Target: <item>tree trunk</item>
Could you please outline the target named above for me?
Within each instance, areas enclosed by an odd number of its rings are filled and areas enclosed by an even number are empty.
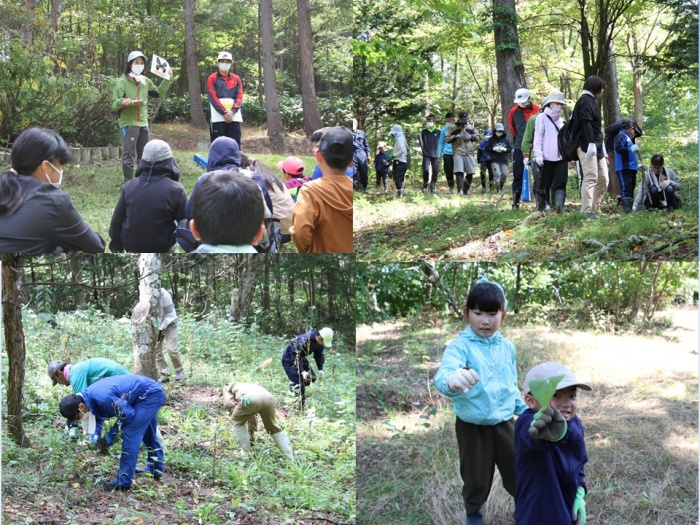
[[[70,257],[68,260],[70,270],[76,284],[78,290],[75,297],[76,308],[81,309],[85,309],[86,297],[86,292],[84,287],[85,283],[85,279],[82,272],[82,261],[75,257]]]
[[[319,111],[315,87],[315,82],[313,58],[313,37],[311,25],[311,20],[309,0],[297,0],[298,37],[300,58],[300,83],[304,121],[304,128],[307,136],[311,136],[315,130],[319,129],[323,126]]]
[[[185,41],[187,72],[189,93],[191,109],[191,121],[192,125],[203,130],[207,128],[207,124],[202,107],[198,63],[196,52],[195,2],[197,0],[184,0],[185,18]]]
[[[264,86],[266,110],[267,130],[268,137],[273,141],[278,141],[282,139],[285,134],[280,114],[276,80],[274,52],[273,11],[273,5],[272,0],[260,0],[260,34],[262,41],[263,69],[264,73]]]
[[[157,254],[146,253],[139,255],[138,262],[140,276],[139,285],[139,301],[132,311],[132,345],[134,356],[134,374],[143,375],[156,379],[157,375],[155,348],[157,341],[157,336],[161,321],[161,297],[160,293],[161,283],[161,262]]]
[[[231,304],[231,313],[234,321],[240,321],[248,318],[253,300],[256,284],[264,270],[263,265],[259,264],[258,256],[240,255],[236,257],[237,263],[237,272],[239,279],[239,287],[232,291]]]
[[[514,0],[493,0],[493,17],[496,52],[496,64],[497,68],[499,92],[503,114],[501,122],[506,123],[509,110],[516,90],[527,87],[527,82],[522,61],[517,26],[517,16]],[[504,126],[512,143],[513,138],[509,126]]]
[[[20,295],[19,291],[22,279],[20,263],[20,256],[16,254],[2,254],[2,312],[6,354],[8,358],[7,395],[7,429],[13,440],[21,447],[26,447],[30,445],[23,429],[22,410],[26,349],[22,323]]]
[[[607,126],[618,122],[621,118],[621,112],[619,102],[619,96],[616,63],[614,48],[614,43],[611,39],[609,49],[601,59],[603,62],[603,68],[601,77],[605,82],[606,88],[603,93],[603,108],[604,122],[603,129]]]

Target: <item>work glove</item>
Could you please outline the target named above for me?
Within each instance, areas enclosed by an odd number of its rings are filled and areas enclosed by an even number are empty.
[[[591,156],[595,156],[597,153],[597,148],[595,143],[589,143],[585,155],[586,158],[590,158]]]
[[[324,372],[323,370],[319,370],[318,373],[319,380],[323,380],[324,376]]]
[[[660,188],[663,192],[669,186],[671,181],[669,180],[665,180],[660,183]]]
[[[528,167],[529,165],[529,161],[530,161],[529,157],[524,157],[523,161],[524,167]]]
[[[541,167],[542,166],[544,161],[543,156],[538,155],[535,160],[536,160],[537,165]]]
[[[302,372],[302,377],[304,380],[308,380],[309,378],[309,373],[305,371]]]
[[[99,433],[92,433],[90,437],[92,443],[97,446],[100,438],[101,437]]]
[[[468,141],[472,140],[473,136],[469,133],[465,132],[463,136],[463,139]]]
[[[535,415],[528,431],[530,436],[534,439],[541,439],[553,442],[560,441],[566,433],[567,427],[566,421],[560,412],[555,407],[547,406],[538,411]]]
[[[632,152],[636,152],[639,151],[639,146],[637,144],[633,144],[630,149],[631,149]]]
[[[249,405],[251,402],[250,398],[248,396],[244,396],[241,398],[241,402],[244,407]]]
[[[605,142],[603,142],[602,145],[603,154],[604,158],[608,158],[607,148],[606,147]]]
[[[448,387],[452,390],[463,390],[465,394],[471,388],[480,380],[479,376],[474,369],[471,369],[462,368],[455,371],[448,381]]]
[[[575,499],[572,510],[572,517],[576,525],[585,525],[586,523],[585,495],[585,491],[583,487],[578,487]]]

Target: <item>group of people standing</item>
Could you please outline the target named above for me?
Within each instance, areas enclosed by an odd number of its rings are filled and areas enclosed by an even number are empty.
[[[570,164],[560,152],[559,135],[564,125],[567,102],[562,92],[553,89],[543,100],[541,106],[534,103],[528,89],[521,88],[516,91],[513,103],[507,114],[507,122],[512,138],[510,142],[502,122],[484,131],[483,140],[466,111],[447,112],[443,128],[437,128],[435,115],[428,115],[419,137],[422,160],[422,192],[435,193],[441,162],[443,167],[450,193],[469,195],[478,164],[480,172],[482,194],[491,191],[502,193],[512,158],[512,209],[519,209],[523,195],[523,178],[526,171],[532,176],[535,202],[538,211],[545,212],[553,208],[560,213],[565,209]],[[675,172],[664,166],[663,156],[658,154],[651,156],[651,166],[643,173],[639,191],[635,194],[637,173],[641,166],[636,154],[639,148],[634,142],[641,134],[641,129],[633,119],[627,119],[603,129],[599,102],[605,86],[601,77],[591,76],[585,80],[582,92],[572,111],[571,126],[576,143],[576,166],[581,194],[580,211],[588,217],[597,217],[602,199],[609,186],[609,171],[613,171],[617,184],[613,185],[620,208],[627,212],[638,209],[642,204],[648,209],[673,209],[679,205],[677,194],[680,182]],[[405,177],[408,164],[408,145],[401,125],[394,124],[389,131],[394,140],[393,152],[387,153],[387,143],[379,142],[375,163],[378,190],[382,183],[386,192],[386,180],[391,173],[399,196],[404,195]]]

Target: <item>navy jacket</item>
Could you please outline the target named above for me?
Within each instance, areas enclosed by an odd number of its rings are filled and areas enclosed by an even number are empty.
[[[320,332],[315,329],[298,336],[288,345],[283,354],[282,361],[291,364],[296,363],[298,359],[304,359],[312,353],[319,371],[323,370],[323,366],[325,361],[324,352],[324,346],[317,343],[316,338]]]
[[[375,168],[378,173],[389,173],[390,169],[390,164],[388,160],[388,151],[381,151],[375,156],[374,163]]]
[[[491,161],[499,164],[507,164],[509,161],[509,154],[512,150],[512,148],[505,133],[503,136],[499,137],[494,133],[488,140],[486,148],[486,151],[490,156]],[[495,145],[505,146],[506,150],[505,152],[499,152],[492,150]]]
[[[422,128],[420,135],[420,144],[423,157],[436,158],[438,157],[439,143],[441,129],[436,127],[431,131],[426,128]]]
[[[563,439],[555,443],[530,437],[528,430],[535,414],[534,410],[528,409],[516,420],[514,441],[516,476],[515,515],[516,525],[538,525],[547,524],[566,525],[574,523],[572,509],[578,486],[582,487],[587,491],[585,480],[585,465],[587,457],[582,423],[576,415],[568,422],[567,433]]]
[[[621,130],[616,136],[614,140],[615,162],[615,171],[619,172],[623,170],[629,170],[638,171],[638,166],[637,157],[635,152],[631,150],[634,143],[632,138],[625,130]]]

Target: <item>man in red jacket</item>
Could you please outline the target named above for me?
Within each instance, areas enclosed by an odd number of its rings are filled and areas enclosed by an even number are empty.
[[[521,195],[524,167],[522,147],[522,141],[527,121],[540,110],[539,106],[531,102],[530,94],[528,90],[524,88],[520,88],[515,92],[514,104],[511,108],[508,115],[508,121],[510,130],[513,135],[513,181],[512,185],[513,197],[513,201],[512,205],[513,209],[519,209]]]
[[[243,87],[240,77],[231,72],[232,56],[230,52],[221,52],[218,56],[218,69],[207,78],[207,91],[210,103],[211,117],[211,125],[210,134],[212,143],[219,136],[226,136],[235,140],[241,147],[241,128],[242,116],[240,111],[243,95]]]

